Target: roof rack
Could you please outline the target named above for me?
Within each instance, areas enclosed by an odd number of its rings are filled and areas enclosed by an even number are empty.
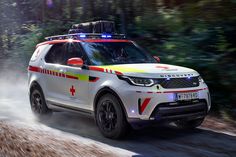
[[[126,36],[123,34],[108,34],[92,33],[77,33],[73,34],[59,35],[54,36],[51,36],[44,38],[49,41],[54,40],[59,40],[72,39],[76,40],[91,39],[126,39]]]
[[[116,32],[115,27],[115,23],[112,21],[100,20],[101,21],[84,22],[86,23],[73,24],[71,29],[70,29],[68,34],[81,33],[100,33],[111,34],[115,34]]]
[[[69,30],[68,34],[64,35],[59,35],[47,37],[45,39],[50,41],[51,40],[57,40],[72,39],[76,40],[91,39],[126,39],[126,36],[123,34],[117,34],[115,31],[115,24],[113,21],[109,21],[101,20],[100,21],[96,21],[83,23],[77,24],[72,25],[72,29]]]

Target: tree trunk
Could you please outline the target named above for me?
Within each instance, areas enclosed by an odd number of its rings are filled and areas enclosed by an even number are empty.
[[[91,10],[91,14],[93,18],[97,17],[97,15],[94,2],[96,2],[94,0],[90,0],[89,3],[90,8]]]
[[[127,26],[126,21],[126,6],[125,1],[120,0],[120,10],[121,24],[121,32],[124,34],[126,34],[126,27],[127,29],[126,24]]]
[[[45,10],[46,6],[45,8],[46,3],[45,5],[46,1],[44,0],[42,0],[41,3],[41,7],[42,11],[41,16],[41,20],[44,24],[45,20]]]
[[[83,21],[88,19],[88,14],[89,16],[88,11],[89,13],[88,6],[88,0],[81,0],[82,2],[81,1],[82,9],[82,15],[81,20]]]
[[[108,4],[107,0],[102,0],[102,4],[103,2],[102,6],[101,11],[102,9],[102,17],[105,19],[107,19],[108,15]]]
[[[69,0],[69,8],[70,12],[69,10],[70,14],[70,19],[75,19],[76,17],[76,10],[75,12],[76,6],[76,0]]]

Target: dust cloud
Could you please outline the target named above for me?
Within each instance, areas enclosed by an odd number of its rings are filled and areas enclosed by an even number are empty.
[[[28,93],[27,86],[28,88],[27,81],[27,73],[21,73],[17,71],[6,72],[6,70],[0,72],[0,119],[17,120],[22,121],[33,122],[35,119],[31,111],[29,102]]]

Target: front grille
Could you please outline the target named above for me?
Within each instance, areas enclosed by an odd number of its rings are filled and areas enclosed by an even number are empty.
[[[167,119],[178,119],[194,117],[198,117],[205,116],[207,113],[207,105],[205,100],[194,100],[196,101],[191,101],[177,102],[177,104],[175,105],[171,105],[171,103],[166,103],[158,104],[152,113],[150,117],[156,119],[156,120]]]
[[[199,81],[198,77],[193,77],[189,78],[172,78],[168,79],[164,78],[158,79],[156,80],[158,84],[159,84],[164,88],[182,88],[197,87],[199,86]]]

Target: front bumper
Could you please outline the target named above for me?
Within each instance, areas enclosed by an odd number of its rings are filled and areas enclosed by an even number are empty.
[[[128,122],[130,123],[133,128],[137,128],[144,127],[150,125],[160,124],[161,123],[172,122],[180,120],[191,120],[195,119],[204,118],[207,114],[208,113],[207,104],[205,100],[194,100],[196,101],[180,102],[175,105],[170,104],[172,103],[164,103],[157,105],[153,112],[152,113],[149,120],[144,120],[137,118],[128,118]]]
[[[124,87],[126,90],[121,93],[118,93],[123,103],[126,110],[128,121],[131,123],[140,121],[144,122],[153,121],[164,121],[168,120],[173,121],[184,118],[194,119],[203,117],[207,114],[210,109],[211,105],[210,98],[210,94],[206,84],[203,84],[198,87],[193,88],[175,89],[165,89],[161,88],[157,91],[157,87],[153,87],[147,88],[130,86],[130,88]],[[182,93],[195,92],[197,92],[199,97],[198,99],[189,101],[176,101],[176,93]],[[140,112],[140,108],[143,110]]]
[[[200,118],[204,117],[207,113],[207,104],[205,100],[195,100],[193,101],[177,102],[177,104],[173,105],[170,104],[172,103],[163,103],[156,106],[150,117],[150,120],[171,120],[188,119],[193,119]]]

